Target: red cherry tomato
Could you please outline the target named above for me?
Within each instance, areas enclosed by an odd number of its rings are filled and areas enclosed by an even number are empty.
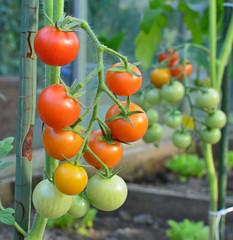
[[[123,147],[122,143],[114,141],[112,144],[108,143],[101,139],[99,139],[103,137],[101,130],[98,129],[91,132],[89,139],[89,143],[88,143],[90,148],[100,159],[105,164],[110,168],[112,168],[117,165],[120,161],[122,157],[123,153]],[[102,165],[89,153],[85,151],[84,156],[85,160],[91,165],[98,169],[103,169]]]
[[[131,69],[134,71],[141,76],[139,77],[138,77],[128,72],[121,72],[113,71],[109,70],[106,75],[106,82],[107,86],[111,92],[112,91],[115,94],[121,96],[128,96],[133,94],[137,92],[141,86],[142,82],[142,78],[140,70],[139,70],[136,66]],[[117,63],[113,65],[112,66],[111,68],[122,65],[122,63]]]
[[[146,114],[142,108],[135,104],[131,102],[130,105],[130,111],[140,111],[143,113],[136,113],[130,116],[129,117],[133,125],[133,126],[127,121],[121,118],[106,122],[109,127],[111,130],[112,136],[117,139],[124,142],[133,142],[138,140],[144,136],[147,130],[148,126],[148,119]],[[119,110],[117,104],[114,104],[108,111],[106,115],[106,120],[107,120],[113,116],[119,114]],[[126,106],[126,102],[120,102],[125,106]]]
[[[172,55],[173,50],[171,47],[168,51],[163,53],[159,54],[158,60],[160,61],[158,62],[163,62],[165,60],[172,54],[171,58],[170,58],[168,66],[169,66],[178,60],[179,56],[179,52],[177,51],[175,51]]]
[[[77,120],[79,116],[81,111],[81,107],[79,103],[77,102],[72,98],[67,96],[67,92],[62,84],[53,84],[44,89],[38,98],[37,109],[39,116],[43,122],[47,125],[56,129],[61,129],[67,127],[71,125]]]
[[[175,66],[178,64],[174,63],[173,63],[171,67],[171,72],[172,76],[177,77],[179,78],[177,79],[183,79],[184,77],[183,75],[184,71],[184,67],[185,66],[181,65],[178,67]],[[186,64],[185,71],[187,77],[189,77],[192,72],[193,67],[192,66],[192,65],[189,60],[186,60]]]
[[[34,47],[36,54],[40,60],[46,64],[53,66],[61,66],[66,65],[73,61],[76,57],[79,51],[79,40],[77,36],[74,32],[66,32],[58,30],[53,26],[45,26],[36,34],[34,42]]]

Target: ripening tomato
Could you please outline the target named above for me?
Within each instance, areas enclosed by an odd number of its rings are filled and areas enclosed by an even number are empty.
[[[55,129],[48,126],[46,126],[46,127],[43,134],[43,145],[48,155],[58,160],[65,160],[66,158],[70,159],[76,156],[78,153],[81,147],[83,140],[81,136],[80,136],[76,133],[72,131],[68,131],[59,129]]]
[[[69,195],[74,195],[78,194],[83,191],[87,184],[88,178],[88,176],[86,170],[82,167],[72,164],[68,162],[64,162],[59,165],[56,169],[54,173],[54,182],[57,188],[63,193]]]
[[[106,84],[110,91],[117,95],[122,96],[128,96],[133,94],[137,92],[141,86],[142,82],[142,78],[140,70],[136,67],[136,66],[131,69],[135,72],[141,76],[136,76],[128,72],[124,72],[112,71],[110,69],[117,66],[121,66],[123,64],[121,63],[115,63],[115,64],[111,66],[106,75]]]
[[[122,157],[123,153],[123,147],[122,143],[115,141],[114,140],[111,144],[101,139],[103,136],[101,130],[98,129],[91,132],[88,144],[90,148],[100,159],[103,163],[107,165],[110,169],[117,165],[120,161]],[[83,156],[88,163],[98,169],[103,169],[103,167],[89,152],[85,152]]]
[[[34,48],[37,56],[40,60],[46,64],[53,66],[61,66],[66,65],[70,63],[75,59],[78,54],[79,50],[79,40],[75,32],[66,32],[58,30],[53,26],[45,26],[36,34],[34,42]]]
[[[178,79],[183,79],[184,77],[184,67],[183,65],[177,66],[178,65],[174,62],[171,66],[171,75],[174,77],[178,77]],[[188,78],[192,72],[193,67],[189,60],[186,60],[185,73]]]
[[[170,70],[168,68],[165,68],[161,69],[155,69],[151,72],[150,76],[150,80],[152,84],[156,87],[161,88],[165,83],[169,83],[170,82],[171,74]]]
[[[73,124],[77,120],[79,116],[81,111],[81,105],[72,98],[67,96],[66,90],[62,84],[54,84],[45,88],[40,95],[38,99],[37,108],[38,114],[42,121],[47,125],[53,128],[57,129],[61,129],[69,126]]]
[[[37,184],[33,192],[32,197],[33,204],[37,212],[42,216],[49,219],[52,219],[60,217],[66,213],[69,209],[72,203],[72,197],[64,194],[59,191],[53,183],[52,183],[48,181],[50,180],[46,179]]]
[[[103,178],[97,174],[93,176],[92,176],[87,185],[87,190],[86,188],[88,198],[94,206],[98,209],[105,211],[112,211],[117,209],[122,206],[122,205],[125,201],[127,197],[128,189],[127,191],[127,186],[125,182],[122,178],[117,175],[115,175],[110,178]]]
[[[176,50],[173,54],[171,53],[174,51],[171,47],[170,49],[167,50],[169,51],[159,54],[158,58],[159,62],[162,62],[167,59],[172,54],[172,55],[170,59],[168,65],[169,66],[178,60],[179,56],[179,52],[177,51]]]
[[[135,104],[131,102],[130,105],[130,111],[141,111],[141,113],[136,113],[130,116],[129,117],[133,125],[133,126],[127,121],[121,118],[106,122],[108,126],[111,130],[111,133],[113,137],[123,142],[133,142],[138,140],[143,137],[147,130],[148,126],[148,119],[146,114],[142,108]],[[106,115],[106,120],[118,114],[119,114],[119,110],[117,104],[114,104],[108,111]],[[126,102],[124,101],[120,102],[125,106],[126,106]]]

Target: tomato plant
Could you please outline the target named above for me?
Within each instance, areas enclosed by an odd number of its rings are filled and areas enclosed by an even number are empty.
[[[69,209],[72,203],[72,197],[64,194],[59,191],[54,184],[50,182],[46,179],[37,184],[33,192],[32,197],[33,204],[37,212],[42,216],[50,219],[57,218],[65,214]]]
[[[98,209],[105,211],[112,211],[118,209],[125,201],[128,193],[127,186],[123,179],[117,175],[115,175],[110,178],[103,178],[97,174],[92,177],[91,178],[88,182],[86,192],[87,190],[87,195],[91,203]]]
[[[212,88],[206,88],[208,89],[201,90],[196,92],[195,97],[195,101],[197,106],[204,109],[212,109],[217,107],[219,103],[220,99],[220,97],[219,92]]]
[[[59,165],[55,170],[54,175],[54,182],[57,188],[63,193],[69,195],[74,195],[78,194],[83,191],[87,184],[88,178],[88,176],[85,169],[82,167],[72,164],[68,162],[64,162]]]
[[[179,79],[184,79],[184,75],[182,74],[185,74],[188,78],[192,72],[193,68],[193,67],[189,60],[186,60],[185,70],[184,71],[184,66],[182,64],[178,66],[177,66],[176,62],[173,62],[171,66],[171,74],[173,77],[177,77]]]
[[[107,142],[109,141],[103,139],[103,135],[100,129],[91,132],[88,144],[91,150],[100,158],[103,163],[107,165],[110,169],[117,165],[120,161],[122,157],[123,153],[123,147],[122,143],[115,141]],[[98,169],[103,169],[103,167],[89,152],[85,152],[83,156],[88,163]]]
[[[111,121],[107,121],[107,120],[116,115],[120,112],[117,104],[112,105],[108,111],[107,112],[106,117],[107,124],[111,131],[113,138],[115,138],[123,142],[133,142],[138,140],[143,137],[147,130],[148,126],[148,119],[146,114],[142,108],[135,104],[131,102],[130,105],[130,111],[141,111],[141,113],[136,113],[132,115],[129,116],[129,120],[132,122],[133,126],[127,121],[125,119],[119,118]],[[120,102],[125,106],[126,106],[126,102],[124,101]]]
[[[221,133],[220,129],[216,128],[212,128],[212,129],[205,128],[200,131],[200,134],[201,138],[205,143],[214,144],[218,142],[219,142],[219,141],[221,137]]]
[[[181,112],[177,110],[173,112],[170,112],[170,111],[165,114],[163,118],[164,119],[164,123],[169,127],[171,128],[175,128],[179,127],[182,123],[183,116]]]
[[[175,50],[171,48],[169,49],[165,52],[159,54],[158,58],[159,62],[162,62],[170,57],[170,59],[168,65],[169,66],[171,66],[173,63],[178,61],[179,57],[179,52],[177,51],[173,51]],[[171,55],[172,53],[172,57]]]
[[[170,103],[174,103],[179,101],[183,98],[184,94],[184,87],[180,82],[176,81],[172,82],[168,84],[165,84],[162,88],[161,92],[162,96],[163,99]]]
[[[159,117],[159,115],[157,111],[155,109],[151,108],[150,109],[146,111],[146,112],[148,119],[148,125],[149,127],[153,125],[154,123],[158,121]]]
[[[145,93],[145,101],[152,106],[159,104],[161,100],[161,94],[160,89],[156,88],[153,88],[149,90]]]
[[[79,50],[79,40],[75,32],[67,32],[61,31],[57,29],[53,26],[46,26],[41,28],[39,32],[36,34],[34,42],[34,48],[37,56],[40,60],[46,64],[53,66],[61,66],[66,65],[70,63],[75,59],[78,54]]]
[[[48,126],[46,126],[43,135],[43,144],[44,148],[48,155],[58,160],[65,160],[66,158],[70,159],[76,156],[78,153],[80,149],[83,142],[83,140],[81,136],[80,136],[76,133],[72,131],[57,129],[52,128]]]
[[[62,84],[54,84],[45,88],[40,95],[38,99],[37,108],[38,114],[42,121],[47,125],[53,128],[57,129],[61,129],[69,126],[73,124],[77,120],[79,116],[81,111],[81,107],[79,103],[75,101],[72,97],[68,97],[65,89]]]
[[[67,213],[70,216],[76,218],[80,218],[86,215],[86,214],[90,207],[90,203],[87,198],[83,197],[80,195],[76,195],[72,196],[72,203]]]
[[[153,125],[149,127],[146,133],[143,137],[143,141],[147,143],[150,143],[158,141],[162,137],[163,133],[163,129],[161,125],[157,123],[154,123]]]
[[[180,148],[184,149],[190,146],[192,142],[192,138],[190,133],[187,131],[180,130],[176,130],[173,134],[172,137],[172,141],[174,145],[178,148]]]
[[[135,72],[141,76],[136,76],[126,71],[125,72],[111,71],[111,68],[122,65],[122,63],[115,63],[115,64],[111,66],[106,75],[106,82],[107,86],[111,92],[112,91],[115,94],[121,96],[128,96],[133,94],[137,92],[141,86],[142,82],[142,78],[140,70],[135,66],[131,69]]]
[[[215,110],[215,111],[207,113],[207,115],[205,117],[205,122],[207,127],[212,128],[218,128],[220,129],[224,127],[225,125],[227,120],[226,115],[223,111],[219,110]]]
[[[164,68],[160,69],[155,69],[151,72],[150,76],[150,80],[152,84],[156,87],[161,88],[165,83],[169,83],[170,82],[171,74],[170,70],[167,68]]]

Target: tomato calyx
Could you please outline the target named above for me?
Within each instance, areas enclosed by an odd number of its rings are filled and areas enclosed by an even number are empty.
[[[133,63],[128,63],[127,67],[124,62],[123,64],[122,62],[122,65],[113,67],[109,69],[108,70],[108,71],[123,72],[127,72],[137,77],[141,77],[141,75],[132,70],[132,68],[137,66],[143,63],[141,62],[137,62]]]
[[[117,119],[122,119],[130,123],[132,127],[134,127],[132,122],[129,117],[132,115],[142,113],[144,112],[138,110],[134,111],[130,111],[130,98],[128,95],[126,105],[123,109],[127,111],[123,111],[118,105],[118,108],[120,113],[113,116],[106,120],[105,122],[109,122]]]
[[[100,177],[105,179],[109,179],[116,175],[126,167],[124,164],[123,166],[122,166],[117,170],[114,172],[113,173],[113,168],[111,169],[109,169],[109,173],[107,176],[106,172],[102,171],[104,170],[99,170],[97,173]]]

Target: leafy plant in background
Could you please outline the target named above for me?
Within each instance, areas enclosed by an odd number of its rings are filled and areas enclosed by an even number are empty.
[[[166,231],[166,235],[171,239],[169,240],[208,240],[209,229],[208,226],[204,226],[204,223],[201,221],[197,222],[191,221],[187,219],[185,219],[181,222],[177,222],[173,220],[169,220],[168,223],[170,227],[171,228]]]
[[[206,169],[204,160],[199,158],[197,155],[183,154],[179,155],[176,155],[172,158],[168,160],[165,162],[165,166],[167,167],[174,172],[180,175],[179,179],[182,183],[183,182],[187,181],[187,178],[192,177],[202,178],[206,173]]]
[[[49,219],[47,225],[50,228],[55,228],[55,227],[63,229],[74,229],[79,233],[86,236],[90,236],[90,232],[89,229],[93,227],[93,222],[96,216],[97,212],[97,210],[93,208],[90,208],[86,214],[82,219],[74,218],[71,217],[67,214],[63,215],[62,217],[55,219]]]

